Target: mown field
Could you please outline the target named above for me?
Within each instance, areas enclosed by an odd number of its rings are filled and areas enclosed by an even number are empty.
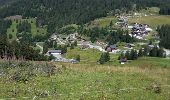
[[[16,20],[12,20],[12,25],[11,26],[7,31],[7,33],[8,37],[10,33],[13,37],[12,39],[16,39],[17,37],[16,38],[17,29],[18,28],[16,28],[19,23],[20,22],[24,21],[28,21],[31,25],[31,32],[33,36],[36,36],[38,34],[42,35],[41,34],[43,35],[46,34],[46,29],[47,28],[43,27],[42,28],[36,27],[36,20],[34,18],[30,18],[28,19],[24,19],[18,20],[18,23]]]
[[[129,66],[130,65],[118,66],[109,65],[87,64],[89,63],[84,64],[78,63],[79,64],[61,63],[56,63],[34,62],[21,62],[11,61],[13,62],[5,61],[0,61],[0,68],[1,72],[0,76],[0,99],[5,100],[11,99],[28,100],[32,99],[37,100],[41,99],[44,100],[81,100],[116,100],[133,100],[168,100],[170,97],[170,71],[169,67],[163,67],[147,66],[143,64],[143,66]]]
[[[168,24],[170,24],[170,16],[156,15],[152,16],[147,16],[139,17],[131,18],[129,19],[129,23],[138,23],[147,24],[151,26],[152,28],[157,29],[155,28],[159,25]]]
[[[90,22],[89,24],[88,22],[88,27],[104,27],[109,26],[110,22],[112,21],[114,25],[116,22],[116,17],[110,16],[106,17],[100,18],[99,19],[95,19],[95,20]]]

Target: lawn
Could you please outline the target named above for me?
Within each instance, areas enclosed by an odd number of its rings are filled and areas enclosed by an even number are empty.
[[[129,66],[134,66],[145,67],[154,68],[159,67],[166,68],[170,68],[170,59],[165,58],[161,58],[149,57],[143,57],[141,58],[137,59],[139,60],[132,61],[126,65]]]
[[[78,47],[75,47],[77,48],[70,50],[69,48],[68,51],[65,55],[65,57],[71,59],[76,57],[76,55],[80,55],[81,61],[80,63],[85,64],[89,64],[89,63],[93,64],[97,64],[97,62],[99,59],[102,53],[103,52],[98,51],[100,50],[92,49],[88,49],[82,50]],[[111,61],[113,61],[118,58],[118,55],[110,54]]]
[[[129,19],[129,23],[138,23],[147,24],[151,26],[152,28],[157,29],[155,28],[159,25],[168,24],[170,24],[170,16],[156,15],[152,16],[147,16],[139,17],[131,18]]]

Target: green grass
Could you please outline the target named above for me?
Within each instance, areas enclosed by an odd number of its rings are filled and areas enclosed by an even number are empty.
[[[112,21],[114,25],[116,22],[116,18],[113,16],[108,16],[110,17],[106,17],[93,20],[95,21],[90,22],[89,28],[90,27],[94,27],[95,26],[100,27],[104,27],[109,26],[110,22]]]
[[[80,63],[83,64],[90,64],[88,63],[93,64],[97,64],[97,62],[99,59],[102,53],[103,52],[101,52],[98,50],[94,49],[90,49],[82,50],[78,47],[75,47],[77,48],[70,50],[69,48],[68,51],[65,55],[65,57],[71,59],[76,57],[76,55],[80,55],[81,61]],[[112,62],[113,61],[118,58],[118,55],[110,54],[110,58]]]
[[[147,24],[151,26],[152,28],[157,29],[155,28],[159,25],[168,24],[170,24],[170,16],[156,15],[152,16],[145,16],[137,18],[138,17],[132,18],[129,19],[129,23],[138,23]]]
[[[16,36],[17,31],[16,27],[17,25],[16,21],[12,21],[12,26],[11,24],[10,28],[7,29],[7,33],[8,37],[10,33],[11,34],[13,38],[14,39],[18,38]]]
[[[170,86],[169,88],[170,82],[169,76],[170,74],[170,70],[165,68],[151,69],[146,67],[145,69],[138,67],[118,67],[103,65],[92,66],[88,66],[85,64],[76,64],[60,63],[56,63],[56,69],[61,64],[63,69],[59,71],[54,75],[50,77],[44,76],[38,74],[30,79],[27,83],[17,82],[0,77],[0,99],[9,99],[13,98],[21,100],[25,98],[32,99],[36,96],[36,100],[42,99],[45,100],[67,100],[65,99],[74,100],[80,100],[78,99],[87,100],[125,100],[123,99],[130,100],[141,100],[139,99],[146,100],[166,100],[170,98]],[[153,89],[151,89],[153,83],[160,84],[161,92],[156,94]]]
[[[156,7],[151,7],[149,8],[140,10],[139,13],[150,15],[152,14],[153,15],[159,15],[160,8]]]
[[[147,57],[144,57],[140,58],[138,60],[132,61],[126,65],[131,66],[147,67],[154,68],[156,67],[169,68],[170,68],[170,59],[162,58]]]
[[[20,22],[18,21],[23,21],[27,20],[31,25],[31,30],[32,36],[41,35],[47,34],[46,33],[47,31],[46,26],[41,27],[43,28],[36,27],[36,20],[34,18],[30,18],[28,19],[24,19],[17,21]],[[17,29],[17,27],[16,29],[18,22],[17,24],[15,20],[12,20],[12,24],[11,27],[7,30],[7,34],[9,37],[9,34],[12,34],[13,38],[11,39],[16,39],[17,37],[16,38]]]

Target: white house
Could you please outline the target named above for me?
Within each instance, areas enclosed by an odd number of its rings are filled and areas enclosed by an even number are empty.
[[[57,54],[61,54],[63,52],[60,50],[51,50],[46,53],[49,54],[50,56],[50,54],[54,55]]]

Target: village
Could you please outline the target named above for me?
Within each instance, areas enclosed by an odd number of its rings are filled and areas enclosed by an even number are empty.
[[[94,43],[91,42],[91,41],[81,38],[81,37],[78,32],[71,34],[67,35],[57,34],[58,33],[53,34],[49,40],[50,41],[55,41],[58,43],[56,44],[64,45],[68,43],[72,43],[76,41],[77,42],[77,46],[82,50],[91,49],[95,49],[101,52],[108,52],[111,54],[121,54],[123,51],[124,55],[127,51],[134,49],[138,51],[136,52],[139,52],[139,48],[144,47],[142,46],[147,46],[150,48],[154,48],[156,45],[159,49],[158,43],[160,42],[158,41],[154,42],[156,43],[150,43],[145,41],[149,41],[150,40],[146,38],[150,36],[151,36],[155,38],[159,38],[159,37],[155,30],[154,30],[148,25],[147,24],[135,23],[132,24],[128,23],[128,17],[124,16],[119,16],[117,17],[117,21],[115,24],[116,26],[129,31],[129,34],[130,36],[142,41],[144,41],[144,42],[130,43],[121,43],[108,45],[108,44],[102,41],[97,41]],[[60,50],[49,50],[47,53],[47,55],[52,55],[56,58],[55,59],[54,61],[61,62],[68,62],[75,63],[80,62],[75,59],[74,58],[70,59],[65,58],[62,54],[62,51]],[[170,51],[166,49],[163,50],[166,52],[167,57],[169,57],[170,53]],[[120,62],[124,62],[122,64],[128,60],[123,59],[122,61],[122,58]]]

